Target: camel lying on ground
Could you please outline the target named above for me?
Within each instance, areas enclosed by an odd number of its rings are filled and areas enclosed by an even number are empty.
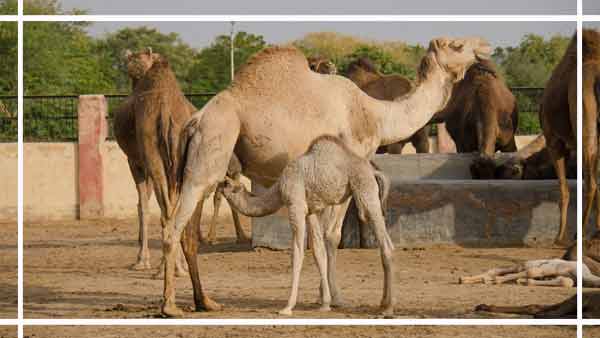
[[[589,219],[594,209],[596,213],[595,226],[597,230],[600,230],[600,205],[599,188],[597,183],[598,163],[599,158],[598,153],[599,137],[598,132],[600,101],[600,32],[596,30],[584,29],[582,37],[583,41],[583,81],[582,85],[583,105],[583,128],[582,132],[583,148],[583,171],[585,186],[584,211],[583,226],[587,227],[589,223]]]
[[[175,301],[174,266],[176,243],[180,242],[183,230],[191,231],[187,225],[197,205],[201,208],[205,199],[225,177],[229,162],[234,152],[242,165],[243,174],[256,184],[268,187],[275,183],[288,162],[302,155],[315,138],[322,135],[336,135],[355,153],[362,158],[370,158],[379,146],[394,143],[409,137],[426,124],[434,114],[445,106],[452,92],[453,84],[461,79],[468,67],[480,59],[490,57],[491,47],[481,38],[452,39],[439,38],[432,40],[418,70],[418,84],[412,92],[393,101],[377,100],[367,95],[348,79],[340,76],[318,74],[310,70],[305,56],[298,49],[277,47],[267,48],[253,56],[238,72],[232,85],[212,98],[204,107],[189,120],[182,138],[183,164],[180,173],[181,193],[173,230],[165,240],[166,256],[166,269],[162,311],[167,316],[183,315]],[[341,237],[339,233],[348,206],[347,202],[326,209],[319,215],[319,221],[326,229],[335,229],[326,235],[328,280],[333,305],[343,303],[335,279],[336,253]],[[217,310],[221,307],[203,291],[195,254],[187,258],[193,285],[196,310]]]
[[[555,243],[559,245],[564,245],[570,242],[567,238],[567,217],[569,201],[569,190],[567,180],[567,159],[570,153],[575,152],[577,148],[576,136],[577,120],[577,39],[574,35],[562,59],[553,71],[551,76],[545,87],[539,114],[542,128],[546,141],[546,146],[558,177],[560,188],[560,228]]]
[[[290,162],[283,171],[278,181],[265,192],[257,196],[248,192],[243,185],[234,182],[225,186],[222,193],[236,209],[247,216],[260,217],[272,214],[284,207],[288,208],[289,220],[293,232],[292,273],[292,288],[287,306],[278,313],[290,316],[297,300],[300,274],[304,256],[305,234],[308,227],[315,260],[321,276],[321,311],[329,311],[331,300],[327,271],[326,249],[324,243],[325,235],[337,230],[341,236],[341,230],[328,227],[321,228],[317,215],[328,206],[343,204],[352,197],[356,203],[360,220],[371,225],[379,244],[384,272],[384,288],[381,306],[385,315],[393,315],[394,298],[392,293],[393,275],[393,244],[386,229],[383,211],[383,204],[389,191],[389,182],[382,172],[375,169],[369,161],[356,155],[337,138],[330,136],[321,136],[312,143],[305,154]]]
[[[496,151],[507,152],[517,151],[515,139],[515,134],[518,124],[518,112],[516,100],[491,60],[485,60],[472,65],[468,70],[463,80],[456,84],[451,97],[446,107],[436,115],[436,120],[443,120],[450,135],[456,145],[457,152],[461,153],[478,152],[483,158],[491,158]]]
[[[365,57],[361,57],[349,64],[348,69],[345,75],[355,83],[359,88],[372,97],[382,100],[393,100],[410,92],[413,87],[413,83],[407,78],[398,74],[385,75],[381,74],[374,65],[371,60]],[[378,147],[377,153],[401,154],[406,143],[410,142],[414,147],[417,153],[429,153],[430,147],[429,140],[430,126],[426,125],[413,134],[409,139],[392,144]]]
[[[535,180],[556,179],[557,177],[546,144],[544,135],[539,135],[533,141],[507,158],[498,159],[492,158],[480,157],[474,160],[470,167],[472,178],[485,178],[522,180]],[[573,179],[577,179],[577,166],[576,155],[571,152],[567,158],[567,178]]]

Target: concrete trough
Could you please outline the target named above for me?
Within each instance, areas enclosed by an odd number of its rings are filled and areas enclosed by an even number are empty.
[[[557,202],[559,198],[558,182],[554,180],[470,180],[469,165],[475,157],[471,154],[418,154],[414,155],[377,155],[375,161],[390,178],[392,185],[387,207],[386,223],[393,241],[399,247],[409,247],[442,244],[456,244],[466,246],[540,246],[551,245],[559,227],[559,210]],[[253,246],[286,249],[290,247],[291,235],[286,210],[280,210],[276,215],[253,219]],[[359,223],[352,204],[345,218],[341,246],[347,248],[376,247],[370,228]],[[571,195],[568,220],[570,235],[574,236],[576,229],[576,181],[569,181]],[[254,187],[258,193],[262,188]]]

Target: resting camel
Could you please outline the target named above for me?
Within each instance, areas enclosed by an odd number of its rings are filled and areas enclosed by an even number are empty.
[[[593,209],[596,211],[595,228],[600,231],[600,198],[597,197],[598,193],[597,175],[598,173],[598,146],[599,138],[598,134],[600,91],[600,32],[589,29],[584,29],[582,37],[583,41],[583,82],[582,86],[583,102],[583,127],[582,136],[583,144],[583,171],[585,186],[584,213],[583,225],[588,226],[590,217]],[[594,199],[596,203],[594,206]]]
[[[126,51],[128,74],[131,80],[133,93],[114,112],[114,134],[118,144],[127,157],[130,170],[135,181],[138,197],[139,240],[140,246],[137,261],[131,268],[135,270],[150,269],[150,255],[148,245],[148,230],[147,230],[149,210],[148,202],[151,197],[153,188],[151,172],[146,165],[154,166],[156,171],[164,171],[160,167],[163,160],[158,158],[155,150],[146,158],[140,150],[140,141],[137,136],[136,121],[144,121],[145,114],[139,110],[139,115],[136,119],[136,101],[149,96],[140,90],[136,90],[136,86],[142,81],[150,81],[145,78],[148,72],[156,62],[164,63],[162,70],[154,69],[154,76],[164,76],[170,80],[156,86],[172,86],[177,84],[165,58],[157,53],[153,53],[150,47],[141,52],[134,53]],[[175,129],[180,130],[182,125],[197,109],[185,98],[178,86],[173,88],[168,92],[177,97],[174,107],[182,104],[183,108],[174,113],[179,116],[175,119],[171,119],[169,123],[179,124]],[[236,213],[232,210],[238,242],[245,242],[249,241],[241,226]],[[208,242],[214,242],[216,218],[218,214],[218,208],[216,206],[208,237]],[[185,275],[185,264],[181,255],[177,270],[177,275]],[[161,174],[159,188],[164,191],[169,183]],[[146,133],[154,128],[159,129],[158,122],[155,118],[157,126],[146,125]],[[215,205],[221,196],[216,193],[215,197]],[[148,137],[154,138],[154,134],[150,132]],[[174,138],[178,132],[173,131]],[[165,158],[165,162],[172,161]],[[161,99],[157,95],[156,99]]]
[[[496,151],[507,152],[513,152],[517,150],[514,135],[518,125],[518,113],[516,99],[509,89],[493,63],[489,60],[483,60],[471,66],[468,70],[463,80],[456,84],[448,105],[436,115],[436,119],[445,121],[448,132],[456,144],[457,152],[462,153],[477,152],[484,158],[491,158]]]
[[[576,151],[577,147],[576,137],[577,119],[577,40],[575,34],[571,41],[564,56],[554,70],[545,88],[539,113],[542,129],[546,140],[547,148],[560,184],[560,227],[555,243],[559,245],[564,245],[568,242],[567,237],[567,218],[569,199],[569,191],[566,172],[566,160],[570,153]]]
[[[370,59],[365,57],[361,57],[349,64],[346,76],[350,79],[361,89],[370,96],[380,100],[393,100],[410,92],[413,87],[413,83],[405,77],[396,74],[388,75],[384,75],[379,72]],[[429,135],[431,127],[428,125],[419,130],[409,138],[394,144],[381,146],[376,153],[382,153],[401,154],[403,148],[407,142],[411,142],[417,153],[428,153],[430,148],[429,141]]]
[[[341,231],[341,229],[321,228],[317,215],[328,206],[344,204],[352,196],[356,202],[360,219],[371,224],[379,245],[384,272],[384,288],[381,307],[385,315],[393,315],[394,298],[392,294],[392,267],[393,244],[386,230],[383,212],[383,204],[389,191],[389,181],[382,172],[375,169],[368,160],[356,155],[338,138],[330,136],[320,136],[310,145],[307,152],[295,160],[290,161],[275,184],[258,197],[249,193],[243,185],[234,183],[226,186],[223,192],[228,201],[240,212],[250,217],[261,217],[275,213],[284,206],[288,208],[289,219],[293,234],[293,269],[292,288],[287,306],[278,313],[290,316],[296,304],[301,270],[304,256],[305,233],[308,228],[313,249],[313,254],[321,276],[321,311],[330,311],[331,296],[327,279],[327,270],[326,249],[323,242],[325,235],[333,231]],[[336,235],[341,237],[341,232]]]
[[[204,200],[224,178],[230,160],[234,152],[241,162],[244,175],[257,184],[268,187],[274,184],[289,161],[303,154],[314,139],[321,135],[334,135],[340,138],[352,152],[363,158],[370,158],[381,144],[386,145],[408,138],[429,121],[433,113],[443,108],[451,94],[453,84],[461,79],[468,67],[479,59],[489,57],[492,48],[481,38],[452,39],[440,38],[432,40],[418,70],[418,85],[407,95],[392,101],[381,101],[367,95],[348,79],[339,76],[317,74],[309,69],[305,56],[298,49],[276,47],[268,48],[256,54],[239,71],[233,84],[210,100],[188,123],[182,138],[183,166],[180,175],[181,193],[173,231],[165,239],[165,255],[167,260],[162,311],[164,315],[177,316],[182,314],[175,302],[174,267],[174,251],[197,203],[201,209]],[[332,299],[332,307],[342,303],[335,279],[336,252],[340,239],[339,231],[348,206],[347,202],[340,205],[326,208],[319,216],[319,222],[327,229],[333,229],[326,236],[328,281]],[[203,292],[198,271],[190,268],[196,308],[213,310],[221,308]],[[195,255],[189,255],[188,264],[198,267]]]
[[[556,179],[557,177],[546,145],[546,141],[544,135],[539,135],[533,141],[507,158],[499,159],[481,157],[474,160],[470,167],[473,178],[516,179],[533,180]],[[567,159],[567,177],[574,179],[577,177],[577,171],[576,154],[570,153]]]

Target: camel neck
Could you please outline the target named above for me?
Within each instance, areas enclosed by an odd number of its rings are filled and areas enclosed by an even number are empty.
[[[384,145],[395,143],[408,138],[427,124],[436,113],[444,108],[448,101],[452,92],[453,82],[450,75],[446,72],[442,70],[440,66],[436,64],[427,75],[412,92],[391,102],[379,101],[386,107],[381,114],[381,144]]]

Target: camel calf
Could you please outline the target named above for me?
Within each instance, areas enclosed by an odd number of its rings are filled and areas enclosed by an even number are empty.
[[[259,197],[248,192],[244,186],[228,178],[223,189],[223,194],[234,208],[246,216],[259,217],[274,213],[285,205],[288,209],[290,223],[293,233],[293,273],[291,293],[286,307],[278,313],[290,316],[297,300],[299,280],[304,254],[306,225],[307,223],[315,260],[321,276],[321,311],[330,311],[331,298],[329,274],[335,273],[328,270],[327,255],[331,248],[324,245],[325,236],[330,236],[332,232],[341,232],[341,227],[322,229],[317,216],[328,207],[345,203],[351,196],[355,199],[361,221],[371,224],[380,247],[384,272],[384,289],[381,304],[384,315],[393,315],[394,299],[392,295],[392,264],[393,244],[387,232],[383,213],[385,200],[389,191],[389,182],[383,173],[374,168],[369,161],[356,155],[337,138],[330,136],[321,136],[313,141],[307,152],[287,165],[276,184]]]
[[[492,284],[502,284],[508,282],[515,281],[519,284],[524,285],[572,287],[575,283],[577,278],[577,262],[560,259],[547,259],[545,260],[532,260],[509,267],[491,269],[484,273],[479,275],[462,277],[459,278],[459,283],[464,284],[473,284],[477,283]],[[595,276],[585,264],[583,264],[583,285],[586,287],[600,287],[600,277]]]

